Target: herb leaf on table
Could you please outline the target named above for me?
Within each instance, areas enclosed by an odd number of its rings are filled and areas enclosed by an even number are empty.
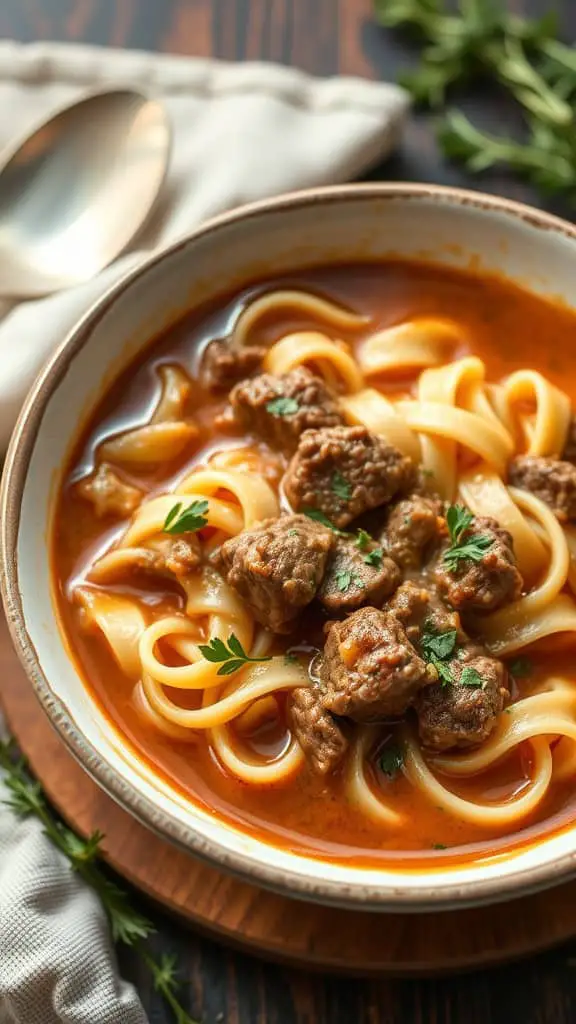
[[[99,863],[103,833],[95,832],[86,839],[80,837],[60,821],[48,805],[40,784],[31,777],[24,759],[18,758],[11,742],[0,742],[0,766],[4,771],[3,781],[8,793],[4,803],[11,808],[18,817],[25,818],[33,815],[41,822],[45,834],[67,859],[71,867],[98,896],[109,920],[113,941],[134,948],[150,971],[155,989],[162,995],[173,1012],[175,1024],[199,1024],[186,1011],[177,998],[178,987],[175,958],[163,956],[157,962],[143,943],[155,932],[154,925],[131,905],[128,894],[109,877]]]
[[[455,14],[449,9],[447,0],[374,0],[376,19],[385,27],[406,30],[424,44],[419,66],[399,79],[412,94],[417,103],[438,109],[445,105],[449,90],[480,80],[491,80],[499,84],[516,100],[524,114],[526,130],[524,141],[490,135],[475,128],[462,113],[453,110],[441,120],[438,130],[439,147],[447,157],[464,163],[469,172],[479,173],[498,164],[521,174],[543,192],[562,194],[576,202],[576,50],[556,39],[557,19],[552,12],[539,19],[522,18],[503,9],[502,0],[459,0]]]

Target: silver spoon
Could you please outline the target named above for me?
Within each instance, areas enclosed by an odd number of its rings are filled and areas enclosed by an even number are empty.
[[[136,90],[120,88],[91,95],[60,110],[0,157],[0,298],[29,298],[42,296],[84,282],[98,273],[125,249],[148,217],[165,177],[171,146],[171,127],[163,106]]]

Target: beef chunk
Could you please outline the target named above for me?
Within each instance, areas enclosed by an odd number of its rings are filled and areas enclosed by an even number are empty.
[[[290,632],[300,611],[313,600],[322,579],[328,557],[334,541],[334,532],[302,515],[294,515],[264,521],[252,529],[245,531],[225,542],[220,551],[219,562],[227,581],[245,600],[258,622],[277,633]]]
[[[199,541],[193,534],[186,538],[182,537],[177,539],[171,540],[164,553],[164,561],[166,571],[178,577],[186,576],[200,564],[201,558],[201,550]]]
[[[495,726],[498,718],[509,698],[506,670],[502,662],[489,656],[477,647],[471,647],[452,661],[450,665],[454,683],[446,685],[438,683],[422,690],[417,697],[416,706],[420,738],[425,746],[437,751],[469,747],[481,743],[489,737]],[[466,679],[468,686],[461,681]]]
[[[401,579],[400,569],[392,559],[383,554],[380,548],[373,542],[361,551],[353,540],[346,538],[338,538],[329,559],[323,580],[318,592],[318,596],[323,605],[332,613],[338,614],[352,611],[364,604],[378,605],[396,589]]]
[[[298,688],[293,691],[288,702],[288,718],[289,724],[304,753],[314,770],[323,775],[333,772],[340,764],[348,748],[348,741],[341,723],[322,707],[319,692],[316,686]]]
[[[129,517],[139,505],[143,495],[139,489],[123,481],[119,474],[108,464],[103,462],[94,474],[78,483],[77,490],[82,497],[93,504],[95,512],[98,517],[114,516],[119,517]]]
[[[210,390],[221,390],[228,391],[238,382],[248,377],[259,369],[267,350],[265,346],[244,346],[236,348],[226,341],[217,340],[210,343],[204,353],[200,371],[200,380],[204,387]]]
[[[431,681],[425,664],[409,641],[402,625],[392,613],[367,606],[355,612],[342,622],[330,623],[326,628],[326,643],[319,670],[323,706],[334,714],[349,717],[357,721],[395,717],[403,714],[413,703],[420,688]]]
[[[488,538],[491,545],[479,553],[479,560],[464,559],[452,570],[441,558],[435,571],[435,577],[440,595],[453,607],[462,611],[492,611],[518,598],[522,589],[522,579],[517,568],[511,535],[490,518],[475,518],[461,536],[460,543],[476,538]]]
[[[460,645],[466,643],[468,638],[462,629],[458,612],[447,608],[438,597],[434,589],[428,586],[420,586],[411,581],[407,581],[399,587],[387,606],[388,610],[393,613],[403,626],[411,643],[417,648],[421,637],[422,629],[425,623],[434,631],[442,633],[456,629],[458,634],[456,643]]]
[[[284,480],[285,492],[294,509],[315,509],[323,513],[339,528],[344,527],[359,515],[388,502],[400,491],[410,486],[414,471],[413,463],[396,448],[361,426],[348,427],[339,426],[320,430],[309,430],[302,436],[297,450],[288,467]]]
[[[561,522],[576,520],[576,467],[571,462],[545,457],[522,455],[514,458],[509,465],[508,480],[510,484],[529,491],[549,505]]]
[[[236,422],[251,432],[260,436],[272,446],[291,454],[296,450],[300,438],[305,430],[337,426],[344,422],[335,397],[325,383],[305,368],[299,368],[278,377],[266,373],[240,383],[233,389],[230,399]]]
[[[381,538],[390,556],[404,568],[419,568],[434,542],[439,540],[444,530],[444,524],[441,518],[442,506],[440,500],[413,493],[411,496],[399,502],[391,509],[385,530]]]

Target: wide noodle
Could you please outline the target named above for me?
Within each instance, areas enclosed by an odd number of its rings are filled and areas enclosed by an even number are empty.
[[[270,344],[263,367],[277,375],[305,365],[335,389],[348,423],[363,424],[409,454],[444,501],[462,501],[475,515],[493,517],[511,533],[526,591],[517,601],[477,623],[487,646],[496,656],[520,655],[537,642],[576,634],[576,528],[562,525],[538,497],[506,485],[506,465],[513,454],[557,455],[564,447],[571,413],[570,398],[533,369],[520,370],[500,381],[487,381],[485,363],[475,355],[450,360],[451,354],[474,344],[454,320],[422,316],[381,329],[366,316],[302,290],[284,289],[256,297],[241,312],[231,334],[232,347],[248,345],[257,331],[281,312],[297,326]],[[179,739],[206,736],[218,760],[230,774],[248,785],[282,785],[303,770],[304,755],[293,735],[282,751],[270,760],[254,755],[242,740],[243,727],[279,713],[284,693],[311,683],[303,661],[286,659],[269,633],[254,622],[247,607],[210,564],[210,557],[223,541],[280,512],[280,498],[265,474],[266,457],[259,449],[227,447],[181,475],[168,492],[152,488],[125,527],[72,590],[86,627],[103,637],[123,673],[132,681],[139,709],[154,726]],[[576,686],[555,675],[541,692],[517,698],[486,743],[471,752],[431,756],[422,749],[415,733],[407,725],[405,773],[410,783],[448,814],[481,827],[517,826],[543,803],[557,771],[562,778],[576,771]],[[189,504],[192,499],[206,505],[206,525],[195,535],[205,556],[201,567],[178,583],[182,597],[181,608],[168,616],[114,591],[115,580],[165,544],[164,522],[175,504]],[[177,456],[197,435],[197,425],[183,414],[190,380],[175,366],[160,367],[160,396],[149,422],[104,441],[100,456],[113,466],[153,463]],[[407,827],[407,814],[376,787],[366,765],[379,735],[377,726],[358,727],[345,772],[345,799],[386,833]],[[502,800],[473,801],[458,794],[455,781],[480,776],[522,746],[531,749],[531,777],[518,792]],[[253,658],[271,655],[270,660],[248,663],[226,678],[200,652],[208,638],[226,641],[233,635]],[[409,371],[418,381],[411,391],[388,385]]]

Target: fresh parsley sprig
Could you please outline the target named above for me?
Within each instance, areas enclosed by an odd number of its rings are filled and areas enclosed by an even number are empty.
[[[208,510],[208,500],[203,500],[199,501],[195,500],[189,505],[184,507],[182,502],[179,502],[172,507],[165,520],[163,527],[164,532],[174,535],[195,532],[207,525],[208,521],[206,514]]]
[[[318,509],[310,508],[303,508],[302,510],[303,514],[314,521],[318,522],[331,530],[339,536],[349,536],[346,532],[339,529],[325,513]]]
[[[519,104],[525,115],[527,131],[525,141],[520,143],[504,137],[499,138],[478,130],[458,111],[452,112],[439,126],[438,138],[441,149],[450,158],[463,161],[470,171],[479,172],[498,163],[520,172],[542,191],[567,194],[572,200],[576,199],[576,122],[574,111],[576,92],[576,55],[574,49],[557,40],[557,20],[552,12],[539,19],[524,19],[506,11],[500,0],[459,0],[456,12],[446,0],[374,0],[376,17],[384,27],[407,29],[425,44],[420,65],[400,79],[419,103],[438,108],[444,105],[448,91],[456,85],[466,85],[477,79],[491,78],[507,89]]]
[[[450,663],[456,651],[458,634],[456,629],[442,631],[437,629],[432,622],[428,621],[424,625],[420,639],[420,650],[426,662],[434,668],[440,681],[443,686],[453,684],[454,680]]]
[[[135,949],[150,971],[155,989],[164,997],[173,1012],[175,1024],[199,1024],[185,1010],[177,998],[178,984],[175,957],[163,956],[157,962],[143,943],[156,931],[153,924],[131,906],[128,894],[109,878],[99,863],[103,834],[97,831],[84,840],[57,819],[48,804],[39,783],[30,776],[25,760],[17,757],[12,743],[0,742],[0,765],[4,770],[3,781],[8,792],[5,802],[19,818],[35,817],[41,822],[45,834],[67,859],[72,868],[97,895],[107,915],[114,941]]]
[[[227,644],[219,638],[212,638],[207,645],[199,645],[199,650],[208,662],[222,664],[216,675],[222,676],[231,675],[248,663],[271,661],[271,656],[252,657],[247,654],[238,638],[232,632],[228,639]]]
[[[485,552],[493,546],[494,542],[493,538],[485,534],[478,534],[469,531],[475,518],[467,509],[459,505],[451,505],[447,511],[446,518],[451,544],[443,555],[443,563],[450,573],[457,571],[463,561],[480,562]]]
[[[299,409],[299,404],[295,398],[284,396],[280,396],[267,402],[266,409],[270,414],[276,417],[284,417],[295,414]]]
[[[405,752],[403,746],[392,741],[386,744],[380,753],[379,764],[382,773],[391,781],[397,778],[404,764],[405,758]]]

